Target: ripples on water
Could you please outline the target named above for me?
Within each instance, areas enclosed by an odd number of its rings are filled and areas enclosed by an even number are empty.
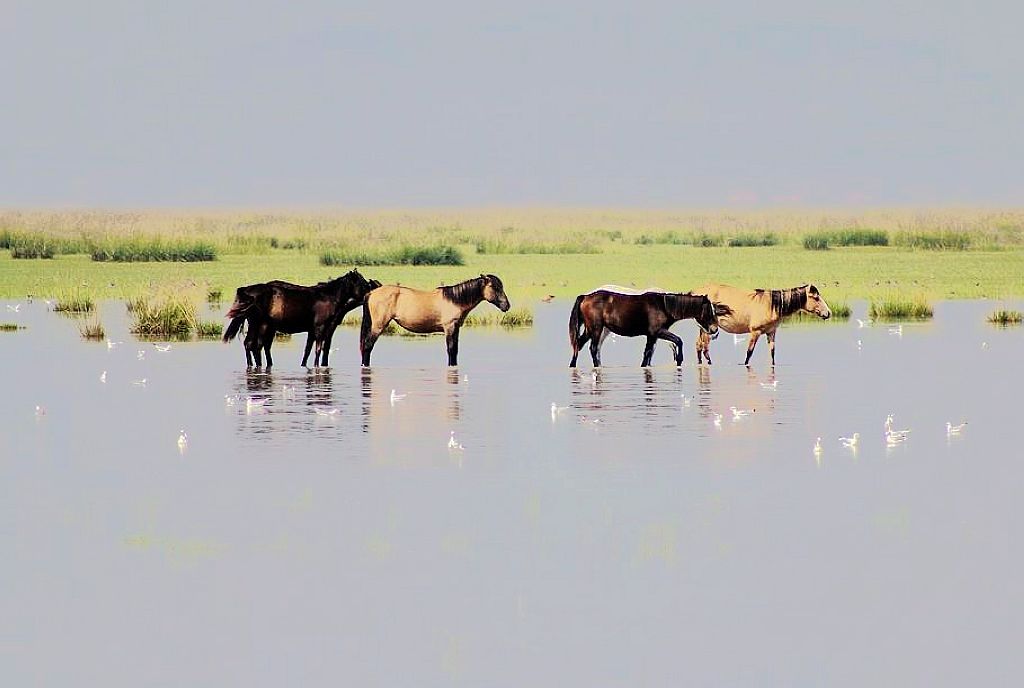
[[[246,372],[240,343],[181,343],[162,353],[129,337],[121,304],[103,304],[102,320],[119,347],[81,342],[74,322],[36,302],[8,315],[29,329],[0,335],[6,370],[0,408],[6,597],[0,674],[9,684],[81,682],[115,673],[131,684],[319,682],[400,685],[572,683],[611,685],[702,683],[757,684],[965,683],[1009,675],[1020,612],[1021,465],[1012,432],[1018,421],[1022,329],[997,330],[983,323],[990,303],[940,303],[933,323],[904,325],[902,336],[850,323],[784,326],[773,372],[762,340],[750,369],[739,366],[745,347],[725,334],[713,345],[714,367],[693,367],[692,323],[676,326],[690,348],[683,369],[671,367],[668,347],[660,344],[653,369],[639,369],[643,341],[609,338],[601,371],[567,369],[566,303],[537,304],[537,326],[526,334],[464,330],[458,370],[448,370],[441,338],[381,340],[372,370],[359,369],[355,329],[339,329],[331,370],[300,370],[302,337],[276,344],[274,372]],[[882,423],[889,412],[912,433],[905,444],[886,447]],[[945,422],[970,421],[962,436],[947,437]],[[858,450],[843,449],[837,437],[861,433]],[[175,442],[181,429],[190,440],[182,453]],[[734,422],[730,406],[751,412]],[[464,450],[448,450],[452,431]]]

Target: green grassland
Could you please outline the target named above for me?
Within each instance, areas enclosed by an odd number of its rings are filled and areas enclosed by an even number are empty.
[[[1024,296],[1024,211],[980,211],[766,212],[762,213],[565,210],[481,211],[374,211],[324,214],[23,212],[0,213],[0,257],[0,298],[53,297],[74,290],[94,299],[148,297],[160,292],[194,293],[197,304],[218,289],[229,304],[236,286],[277,279],[309,284],[336,275],[351,267],[337,258],[396,256],[392,264],[364,265],[362,273],[385,282],[426,288],[453,283],[484,272],[500,275],[513,302],[532,301],[549,294],[566,298],[607,283],[685,291],[711,280],[752,287],[788,287],[812,281],[828,300],[879,299],[897,294],[926,299]],[[27,253],[39,258],[13,258],[17,246],[55,248]],[[438,265],[411,264],[409,256],[437,256]],[[107,260],[116,253],[125,260]]]

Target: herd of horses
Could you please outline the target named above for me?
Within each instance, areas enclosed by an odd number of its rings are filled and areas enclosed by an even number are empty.
[[[225,343],[235,339],[245,326],[244,346],[247,366],[262,367],[264,353],[268,369],[273,363],[271,349],[276,333],[308,333],[301,365],[306,366],[315,344],[313,366],[328,366],[332,335],[347,313],[362,306],[360,349],[363,366],[369,366],[374,344],[391,321],[416,334],[445,333],[449,366],[457,365],[460,329],[470,311],[485,300],[504,312],[511,307],[500,278],[486,273],[457,284],[424,291],[397,285],[383,285],[353,270],[338,278],[310,286],[275,281],[239,287],[227,317],[229,321],[222,338]],[[683,363],[683,341],[669,329],[678,320],[693,319],[699,328],[696,344],[697,361],[710,363],[710,342],[722,330],[732,334],[750,334],[744,365],[748,365],[758,339],[765,335],[774,366],[776,332],[783,318],[802,310],[827,320],[832,313],[814,284],[779,290],[746,290],[722,284],[709,284],[686,293],[654,291],[638,292],[619,287],[601,288],[577,297],[569,316],[570,367],[576,367],[579,351],[588,343],[594,367],[601,366],[600,348],[609,333],[627,337],[647,337],[641,366],[649,366],[659,338],[671,344],[677,366]]]

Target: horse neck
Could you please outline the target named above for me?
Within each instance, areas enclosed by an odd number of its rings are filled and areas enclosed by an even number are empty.
[[[774,314],[780,317],[791,315],[806,306],[807,293],[799,287],[781,290],[772,290],[770,293],[771,308]]]
[[[479,279],[472,280],[447,287],[441,287],[442,295],[451,303],[462,309],[463,313],[476,307],[480,302],[484,300],[483,293],[483,280]]]
[[[703,303],[703,297],[699,297],[688,294],[676,293],[664,294],[665,298],[666,312],[675,319],[679,320],[699,317]]]

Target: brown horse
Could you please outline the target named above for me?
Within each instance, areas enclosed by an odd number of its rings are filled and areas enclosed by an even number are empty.
[[[579,350],[589,339],[593,366],[600,367],[600,347],[608,332],[624,336],[646,336],[647,340],[641,366],[650,366],[657,339],[668,340],[672,346],[677,367],[683,363],[683,342],[668,329],[678,320],[695,318],[702,334],[712,337],[717,336],[719,325],[715,306],[707,296],[678,293],[654,292],[627,294],[600,289],[588,294],[578,296],[571,312],[569,323],[569,336],[572,353],[570,367],[576,367]]]
[[[732,334],[750,333],[744,365],[748,365],[759,337],[764,334],[768,341],[772,364],[775,365],[775,343],[776,331],[784,317],[802,310],[827,320],[831,315],[830,309],[814,285],[806,284],[795,288],[776,290],[757,289],[752,291],[721,284],[708,284],[692,292],[707,295],[716,303],[723,306],[720,321],[721,329]],[[704,355],[710,365],[709,340],[699,332],[696,343],[698,364]]]
[[[448,365],[457,366],[459,330],[467,314],[482,301],[487,301],[504,312],[508,311],[510,304],[499,277],[489,274],[482,275],[452,286],[442,286],[430,291],[416,290],[400,286],[384,286],[374,290],[364,301],[360,346],[363,366],[369,366],[371,353],[377,339],[392,320],[409,331],[422,334],[445,332],[448,355]]]
[[[296,285],[278,280],[241,287],[236,292],[236,298],[227,315],[231,320],[222,338],[226,342],[231,341],[239,332],[243,323],[248,322],[248,331],[244,341],[247,365],[262,366],[261,350],[266,353],[268,369],[273,363],[270,350],[277,332],[291,333],[309,332],[301,365],[306,367],[312,347],[315,342],[314,366],[327,365],[333,333],[345,314],[358,306],[372,289],[380,286],[380,282],[365,279],[356,269],[336,279],[311,286]]]

